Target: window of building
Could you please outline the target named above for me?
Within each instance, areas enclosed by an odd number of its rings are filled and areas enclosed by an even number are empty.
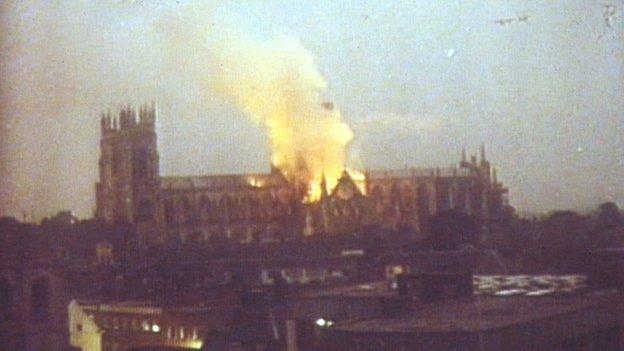
[[[141,199],[139,203],[137,211],[137,215],[139,220],[142,221],[147,221],[152,219],[153,215],[152,213],[153,211],[151,202],[147,199]]]
[[[0,321],[8,320],[10,317],[12,296],[11,295],[11,288],[9,280],[5,278],[0,278]]]
[[[199,205],[200,209],[201,217],[204,222],[208,222],[215,217],[214,216],[213,210],[213,205],[209,198],[205,196],[200,197]]]
[[[164,208],[165,222],[167,226],[173,226],[175,223],[175,214],[174,210],[175,210],[174,206],[173,201],[172,199],[166,199],[164,203]]]
[[[36,319],[42,319],[47,318],[49,314],[50,296],[50,291],[49,282],[47,278],[43,277],[44,278],[39,278],[34,281],[31,287],[31,316]]]
[[[133,164],[133,174],[136,179],[146,179],[148,176],[148,167],[149,161],[148,163],[149,154],[147,150],[143,148],[136,150],[133,156],[134,157]]]
[[[425,185],[420,185],[417,190],[417,201],[418,213],[419,219],[423,220],[430,216],[430,198],[429,193]]]

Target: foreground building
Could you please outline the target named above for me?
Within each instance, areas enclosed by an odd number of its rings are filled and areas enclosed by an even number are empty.
[[[125,351],[147,347],[168,347],[184,349],[199,349],[204,343],[204,337],[209,331],[225,330],[231,323],[229,310],[222,308],[196,306],[192,307],[176,307],[164,306],[148,302],[132,302],[100,303],[96,301],[74,301],[70,302],[68,309],[69,321],[70,344],[84,351]]]
[[[621,336],[624,330],[624,293],[621,273],[614,271],[608,277],[609,285],[597,286],[593,275],[547,276],[472,276],[469,263],[461,267],[453,264],[445,269],[439,266],[432,271],[422,271],[418,273],[401,273],[394,284],[387,282],[373,282],[322,290],[314,293],[302,293],[292,297],[295,319],[301,332],[298,336],[302,350],[370,351],[425,350],[429,351],[550,350],[598,350],[611,351],[622,350],[624,343]],[[609,266],[621,265],[624,257],[621,250],[615,253],[608,252]],[[601,278],[607,272],[602,265]],[[602,258],[605,253],[595,253]]]
[[[455,209],[484,219],[503,211],[506,204],[506,189],[496,180],[496,173],[486,158],[482,147],[480,161],[475,155],[468,160],[464,152],[459,166],[448,168],[388,170],[370,170],[365,173],[364,193],[354,183],[346,171],[336,188],[328,190],[323,183],[325,198],[319,203],[302,205],[306,187],[291,182],[276,168],[265,174],[214,175],[181,177],[160,176],[156,129],[156,112],[153,106],[140,108],[138,114],[129,107],[120,111],[119,116],[103,115],[101,121],[99,181],[96,185],[96,216],[109,222],[126,221],[136,225],[144,243],[154,243],[173,237],[207,240],[215,235],[225,235],[241,242],[273,240],[305,232],[333,234],[359,230],[368,225],[377,225],[391,229],[406,227],[419,230],[428,217],[445,210]]]

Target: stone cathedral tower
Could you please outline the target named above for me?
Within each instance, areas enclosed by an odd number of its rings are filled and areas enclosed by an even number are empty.
[[[135,224],[141,233],[155,232],[149,228],[158,229],[158,205],[160,175],[159,170],[159,157],[157,149],[157,139],[155,127],[156,113],[154,104],[140,108],[138,118],[135,110],[129,107],[125,107],[120,111],[118,116],[111,116],[110,112],[102,115],[101,120],[101,132],[99,170],[100,181],[96,185],[96,216],[110,223],[124,221]]]

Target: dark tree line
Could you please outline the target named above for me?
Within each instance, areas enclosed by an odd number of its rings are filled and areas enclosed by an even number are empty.
[[[567,210],[554,211],[541,218],[524,219],[513,216],[498,219],[491,224],[486,232],[482,245],[483,249],[493,250],[506,262],[510,270],[524,272],[576,272],[581,269],[583,255],[594,250],[613,247],[624,247],[624,214],[614,202],[607,202],[600,205],[591,213],[583,214]]]

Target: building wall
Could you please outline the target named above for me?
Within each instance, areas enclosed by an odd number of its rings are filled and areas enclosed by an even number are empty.
[[[22,267],[18,269],[11,269],[7,268],[0,270],[0,290],[2,294],[0,324],[0,350],[50,351],[65,350],[68,345],[68,336],[66,324],[67,316],[66,306],[69,301],[66,284],[61,274],[54,269]]]
[[[177,235],[184,240],[194,236],[200,239],[207,240],[216,235],[224,235],[235,239],[241,242],[249,242],[261,239],[266,239],[276,236],[280,229],[288,225],[292,218],[296,217],[297,205],[293,197],[293,191],[289,186],[270,188],[258,188],[208,189],[192,189],[188,190],[172,189],[161,189],[160,216],[159,221],[168,235]]]

